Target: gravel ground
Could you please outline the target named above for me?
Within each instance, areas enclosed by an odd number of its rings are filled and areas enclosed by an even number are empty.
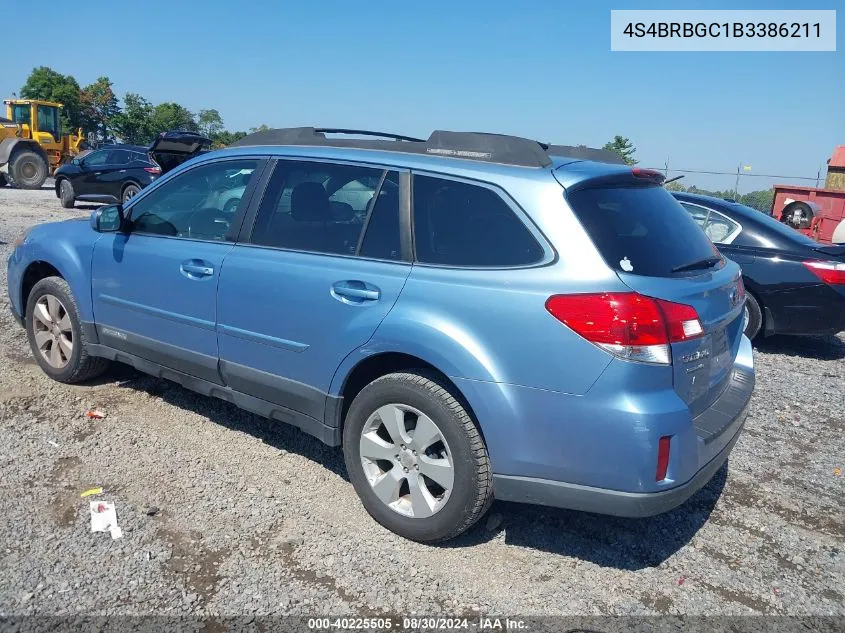
[[[652,519],[628,520],[496,502],[488,516],[455,543],[434,547],[410,543],[383,529],[366,514],[347,479],[340,454],[297,431],[117,365],[94,384],[68,387],[48,380],[32,360],[25,336],[7,311],[5,262],[14,241],[28,225],[88,213],[86,209],[65,212],[47,186],[40,192],[0,189],[0,235],[2,302],[0,309],[0,427],[7,439],[0,446],[0,615],[21,614],[437,614],[746,614],[845,615],[845,475],[845,379],[845,337],[769,340],[754,351],[759,376],[748,422],[728,464],[705,489],[679,509]],[[107,489],[102,498],[116,503],[123,539],[90,533],[87,501],[78,494],[96,485]],[[92,407],[106,412],[105,420],[89,421],[83,414]]]

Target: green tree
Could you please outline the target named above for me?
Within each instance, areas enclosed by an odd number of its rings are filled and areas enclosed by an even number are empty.
[[[204,109],[199,111],[197,117],[197,121],[199,132],[208,138],[213,139],[214,136],[224,131],[224,127],[222,118],[216,109]]]
[[[179,130],[195,132],[199,130],[198,126],[193,114],[178,103],[170,102],[166,102],[154,106],[150,120],[150,128],[155,137],[162,132],[174,130]]]
[[[246,136],[248,133],[241,131],[233,131],[222,130],[210,136],[212,143],[212,147],[217,148],[225,147]]]
[[[75,78],[69,75],[63,75],[46,66],[40,66],[32,70],[20,92],[21,99],[39,99],[63,103],[62,124],[64,130],[74,130],[80,126],[82,122],[80,97],[82,92]]]
[[[604,145],[602,149],[611,151],[617,154],[629,165],[634,165],[639,162],[633,158],[636,149],[630,139],[619,135],[615,135],[612,141],[610,141]]]
[[[262,124],[257,127],[250,128],[250,133],[260,132],[261,131],[265,131],[271,129],[269,125],[263,124]]]
[[[120,112],[117,98],[113,91],[112,84],[108,77],[99,78],[93,83],[82,89],[80,98],[81,112],[81,124],[87,138],[100,142],[105,141],[114,131],[115,118]]]
[[[151,122],[154,109],[151,103],[136,93],[127,93],[124,98],[124,104],[123,111],[116,114],[113,121],[114,129],[119,137],[126,143],[139,144],[147,144],[151,142],[154,136]]]
[[[774,192],[772,188],[767,190],[763,190],[753,191],[743,195],[739,198],[741,203],[762,212],[768,213],[772,206],[774,197]]]
[[[679,192],[686,192],[687,188],[678,181],[674,181],[665,185],[665,188],[670,191]]]

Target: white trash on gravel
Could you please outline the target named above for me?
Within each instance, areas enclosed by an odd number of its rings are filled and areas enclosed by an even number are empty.
[[[114,540],[122,537],[122,531],[117,522],[116,509],[114,503],[101,501],[90,501],[91,527],[91,532],[109,532]]]

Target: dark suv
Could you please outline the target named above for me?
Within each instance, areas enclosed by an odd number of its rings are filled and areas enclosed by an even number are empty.
[[[211,142],[202,136],[188,132],[175,131],[161,134],[150,146],[123,144],[102,145],[93,151],[77,157],[57,170],[55,176],[55,190],[64,208],[72,208],[76,200],[81,201],[111,203],[126,202],[161,175],[203,150]]]

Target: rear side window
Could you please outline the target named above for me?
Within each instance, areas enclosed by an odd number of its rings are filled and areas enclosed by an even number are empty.
[[[413,176],[413,218],[416,259],[423,263],[456,266],[483,267],[499,267],[522,266],[536,263],[543,258],[543,249],[501,196],[487,187],[427,176]]]
[[[570,205],[608,265],[617,271],[646,276],[664,277],[673,275],[673,269],[716,255],[715,248],[696,222],[669,192],[659,186],[591,188],[574,191],[567,196]]]

